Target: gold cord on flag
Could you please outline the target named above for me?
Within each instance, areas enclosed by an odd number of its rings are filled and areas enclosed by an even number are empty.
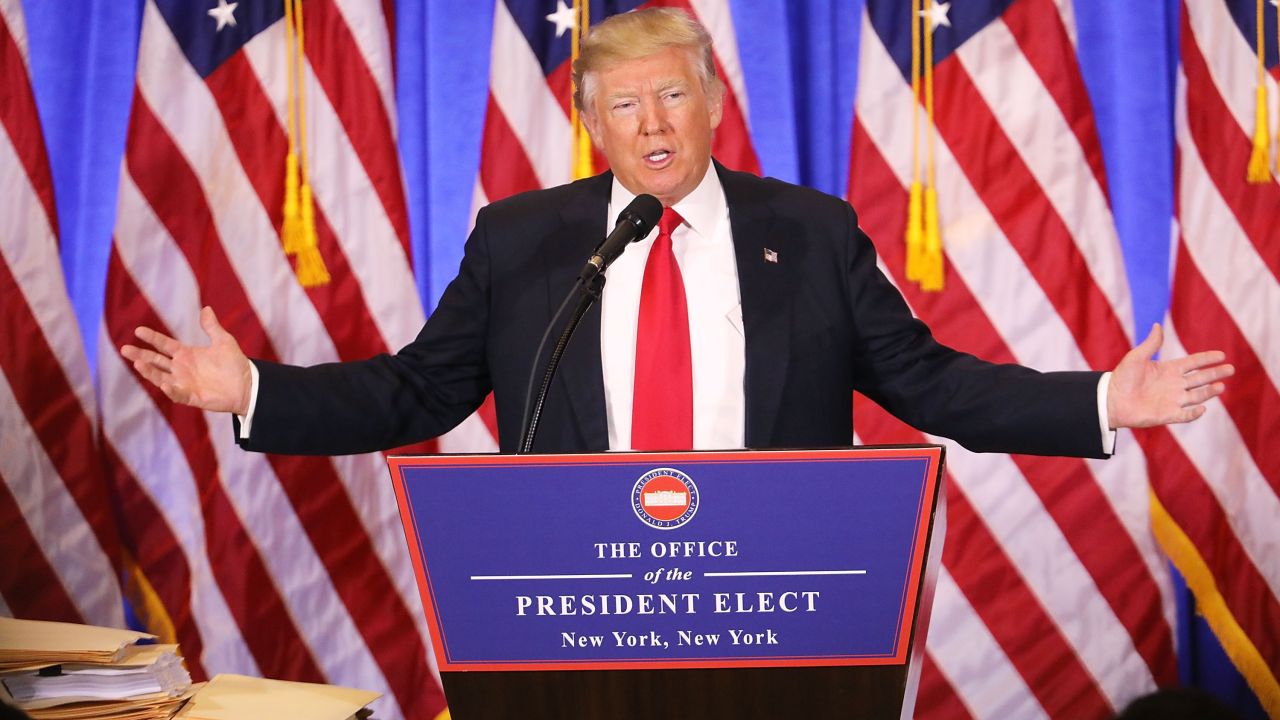
[[[905,234],[906,250],[906,263],[905,274],[908,281],[917,282],[921,279],[922,252],[924,243],[923,208],[923,195],[920,171],[920,132],[919,105],[921,78],[920,35],[920,10],[922,0],[912,0],[911,14],[912,60],[911,74],[912,96],[911,112],[912,118],[912,179],[910,187],[907,225]]]
[[[327,284],[331,279],[318,248],[313,197],[309,179],[309,163],[307,157],[305,98],[304,46],[302,0],[284,0],[285,12],[287,63],[287,115],[289,146],[286,162],[285,197],[281,235],[284,252],[296,259],[295,272],[301,285],[308,288]]]
[[[1256,92],[1255,126],[1252,151],[1247,172],[1247,182],[1257,184],[1270,182],[1269,157],[1270,146],[1265,57],[1264,0],[1256,0],[1256,40],[1258,81]]]
[[[576,105],[570,101],[570,117],[572,132],[572,158],[573,179],[581,179],[595,175],[591,140],[582,122]],[[589,0],[574,0],[574,20],[571,39],[571,60],[576,61],[579,56],[581,38],[590,26]],[[570,87],[571,97],[577,88]]]
[[[937,205],[933,76],[934,68],[932,14],[933,0],[912,0],[911,14],[912,61],[911,74],[912,96],[912,176],[905,236],[907,256],[905,272],[908,281],[917,282],[924,291],[935,292],[943,289],[943,257]],[[920,109],[922,89],[925,118],[922,140]],[[921,171],[921,144],[925,147],[925,165],[923,177]]]
[[[924,29],[924,81],[926,104],[926,131],[927,153],[924,201],[924,237],[920,273],[920,287],[927,292],[937,292],[943,290],[943,257],[938,214],[936,184],[935,139],[936,133],[934,107],[934,63],[932,13],[933,0],[925,0]]]

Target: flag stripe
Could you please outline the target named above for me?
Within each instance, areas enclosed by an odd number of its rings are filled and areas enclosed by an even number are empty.
[[[1223,350],[1236,368],[1234,382],[1250,391],[1246,393],[1227,393],[1222,400],[1239,429],[1244,442],[1273,492],[1280,493],[1280,454],[1271,451],[1275,429],[1280,426],[1280,393],[1270,381],[1260,358],[1253,352],[1253,348],[1237,330],[1230,313],[1199,273],[1191,269],[1195,267],[1184,243],[1178,249],[1178,264],[1183,270],[1175,276],[1171,309],[1180,334],[1193,349],[1217,348]]]
[[[1015,9],[993,10],[1003,21],[964,30],[973,34],[957,52],[955,64],[944,60],[936,75],[938,116],[943,141],[938,148],[938,189],[947,257],[946,291],[926,297],[899,276],[896,281],[939,339],[991,359],[1056,369],[1112,365],[1129,348],[1129,290],[1108,206],[1098,144],[1064,13],[1029,20],[1031,0]],[[949,446],[948,465],[979,519],[989,528],[1050,623],[1057,626],[1098,702],[1093,714],[1106,716],[1136,695],[1177,678],[1171,629],[1172,593],[1148,527],[1146,495],[1129,487],[1147,468],[1135,450],[1106,462],[973,456]],[[885,269],[901,274],[911,130],[900,113],[910,108],[910,92],[874,28],[864,16],[851,190],[863,227],[880,240]],[[972,628],[952,629],[937,625],[930,653],[975,716],[1033,716],[1031,711],[992,711],[992,694],[978,675],[951,672],[964,665],[976,634]],[[1013,660],[1030,687],[1027,701],[1052,717],[1062,712],[1042,700],[1062,690],[1050,676],[1033,674]],[[1025,630],[1000,625],[1016,621],[985,612],[978,596],[968,597],[987,631],[1000,639],[1021,637]],[[983,569],[948,561],[946,567],[966,594]],[[859,406],[859,437],[884,441],[868,428],[867,414]],[[962,527],[951,524],[948,541],[970,546]],[[1053,553],[1027,551],[1044,543],[1028,535],[1053,539]],[[1061,287],[1047,286],[1046,273],[1062,278]],[[1064,272],[1064,256],[1084,272]],[[940,595],[935,618],[950,610]]]
[[[0,443],[0,546],[8,549],[6,562],[0,563],[0,592],[13,616],[67,622],[84,622],[83,616],[64,585],[57,570],[46,556],[44,538],[38,538],[27,522],[28,515],[17,501],[9,483],[25,478],[40,479],[33,455],[38,452],[34,443],[25,447],[16,440],[24,435],[10,412],[0,412],[0,428],[3,432],[3,439]],[[10,386],[5,377],[0,374],[0,398],[7,402]],[[35,498],[25,497],[27,503],[35,502]]]
[[[191,468],[173,429],[142,387],[142,382],[115,352],[102,353],[99,366],[104,380],[104,437],[108,464],[121,507],[134,510],[126,535],[137,543],[131,551],[160,597],[186,601],[166,608],[185,653],[200,657],[207,679],[218,671],[257,675],[260,667],[245,641],[211,564],[206,537],[208,532],[197,485],[191,478]],[[105,348],[113,346],[109,324],[104,318],[99,345]],[[125,302],[118,307],[129,309],[147,300],[139,296],[132,298],[114,298]],[[193,624],[184,632],[188,612]],[[181,559],[190,574],[182,574]]]
[[[1024,580],[1019,570],[979,514],[953,473],[948,474],[948,540],[944,548],[944,566],[1045,711],[1050,717],[1105,717],[1111,706],[1093,678]],[[901,425],[873,404],[865,403],[858,408],[859,434],[865,441],[875,444],[900,442],[921,443],[930,441],[926,437]],[[895,425],[902,428],[895,432],[885,429]],[[935,603],[935,614],[943,609]]]
[[[975,717],[966,706],[953,685],[940,670],[932,652],[926,652],[923,658],[923,663],[919,694],[916,705],[916,717],[949,718],[956,720],[971,720]]]
[[[488,200],[495,200],[540,187],[537,175],[525,152],[524,146],[511,128],[504,113],[491,93],[488,102],[484,129],[482,158],[479,171],[481,185]]]
[[[1041,191],[1068,232],[1070,240],[1090,270],[1090,276],[1108,300],[1117,319],[1131,316],[1127,278],[1103,186],[1094,181],[1088,170],[1088,152],[1073,136],[1072,117],[1063,113],[1049,93],[1048,83],[1023,54],[1017,40],[1004,23],[995,21],[955,53],[989,110],[990,114],[1037,183],[1023,188],[1025,192]],[[1050,77],[1079,75],[1064,68],[1055,70]],[[1036,46],[1047,46],[1046,38],[1036,37]],[[1079,172],[1063,173],[1063,167],[1079,168]],[[1079,113],[1090,110],[1086,100]],[[972,164],[976,157],[961,158]],[[1133,334],[1125,324],[1126,334]]]
[[[11,567],[0,578],[3,612],[28,616],[121,626],[125,619],[118,580],[119,545],[95,444],[93,388],[58,254],[57,220],[51,174],[29,74],[26,30],[20,3],[0,0],[0,217],[6,220],[0,239],[0,336],[9,340],[0,350],[0,472],[3,481],[6,548],[12,548]]]
[[[1235,120],[1234,127],[1244,128],[1251,136],[1254,126],[1255,94],[1258,80],[1257,61],[1252,33],[1246,38],[1235,24],[1227,5],[1230,0],[1211,0],[1204,2],[1182,3],[1183,22],[1180,26],[1184,53],[1188,50],[1187,43],[1210,50],[1201,54],[1212,76],[1213,88],[1222,97]],[[1275,77],[1280,65],[1266,75],[1267,96],[1276,108],[1275,99],[1280,98],[1280,92]],[[1238,181],[1234,184],[1244,184],[1245,169],[1241,167]],[[1253,5],[1250,1],[1248,15],[1253,16]],[[1270,115],[1274,123],[1276,115],[1273,111]]]
[[[1275,324],[1274,309],[1280,307],[1280,282],[1265,268],[1223,201],[1221,195],[1206,175],[1198,153],[1186,152],[1180,160],[1184,175],[1179,194],[1182,208],[1183,248],[1194,261],[1198,274],[1222,304],[1224,314],[1232,323],[1229,336],[1234,345],[1237,339],[1261,365],[1263,375],[1273,387],[1280,386],[1280,347],[1269,341]]]
[[[166,543],[170,534],[178,539],[191,573],[188,591],[204,643],[203,656],[208,668],[257,675],[259,666],[241,637],[238,625],[214,571],[207,534],[221,531],[217,526],[209,528],[202,508],[208,505],[192,475],[192,467],[175,429],[143,387],[143,382],[115,351],[100,353],[99,366],[103,381],[103,429],[108,458],[120,458],[128,478],[117,478],[121,483],[131,479],[163,519],[163,529],[141,524],[141,537]],[[145,237],[159,221],[140,198],[136,187],[125,174],[120,185],[117,236],[109,262],[108,290],[146,286],[152,288],[151,298],[138,293],[109,295],[99,346],[105,350],[120,346],[109,333],[118,326],[122,331],[146,321],[153,307],[175,313],[184,305],[175,289],[194,285],[174,245],[166,238],[145,254],[118,238]],[[157,575],[151,578],[155,587],[169,578],[161,564]],[[133,547],[132,554],[142,563],[147,556],[145,547]],[[111,274],[130,274],[119,282]],[[149,515],[140,515],[138,521],[151,520]]]
[[[1222,511],[1235,531],[1235,539],[1267,585],[1257,589],[1272,596],[1271,602],[1280,614],[1280,558],[1273,550],[1275,544],[1264,531],[1274,526],[1274,519],[1280,516],[1280,499],[1271,488],[1241,440],[1238,428],[1222,407],[1220,398],[1209,403],[1212,413],[1208,413],[1193,425],[1180,424],[1167,427],[1201,476],[1199,482],[1222,507]],[[1186,353],[1175,325],[1166,333],[1166,346],[1173,352]]]
[[[1034,490],[1076,556],[1131,637],[1154,675],[1168,681],[1176,674],[1170,626],[1163,615],[1164,602],[1157,583],[1128,531],[1082,460],[1011,456],[1024,478],[1035,478],[1028,486]],[[982,312],[953,263],[948,263],[945,293],[924,293],[900,276],[895,278],[908,300],[942,342],[957,344],[995,362],[1015,362],[1019,359]],[[852,198],[868,209],[863,221],[869,227],[887,228],[889,237],[899,237],[906,217],[906,192],[858,122],[854,136],[859,184]],[[905,257],[902,244],[891,240],[879,244],[883,260],[895,272],[904,267]],[[1099,537],[1108,537],[1107,543],[1098,542]]]
[[[112,332],[140,323],[165,329],[188,342],[198,342],[197,307],[214,305],[224,326],[253,357],[302,365],[367,357],[411,340],[423,322],[407,250],[407,224],[390,100],[391,62],[382,5],[328,0],[306,5],[306,125],[309,179],[314,192],[317,246],[332,278],[317,288],[302,289],[280,242],[286,139],[286,54],[283,22],[248,13],[237,29],[218,27],[201,12],[177,6],[167,11],[183,33],[177,37],[151,2],[146,9],[117,223],[118,281],[145,293],[142,303],[109,310]],[[139,394],[150,402],[124,401],[132,420],[107,419],[107,434],[148,497],[172,494],[135,468],[154,462],[142,447],[160,433],[177,498],[156,505],[161,516],[151,518],[179,540],[191,574],[191,589],[161,593],[182,604],[203,638],[209,672],[241,672],[370,688],[384,696],[373,704],[380,717],[434,718],[445,705],[428,658],[426,628],[390,487],[385,485],[385,460],[379,453],[330,459],[255,455],[236,448],[225,417],[183,418],[151,389],[141,394],[133,374],[115,370],[104,383],[127,399]],[[244,588],[228,582],[212,536],[231,533],[229,541],[257,562],[274,612],[246,618],[240,610]],[[225,530],[207,519],[206,485],[211,484],[240,523]],[[261,621],[290,636],[285,652],[265,653],[256,639]],[[225,32],[217,57],[204,57],[206,37]]]
[[[61,365],[51,362],[35,362],[32,358],[52,358],[58,355],[49,344],[29,305],[23,302],[6,302],[0,316],[0,337],[25,339],[24,343],[8,342],[0,344],[0,368],[9,379],[15,404],[5,406],[22,415],[52,462],[52,477],[60,476],[74,501],[81,521],[87,521],[95,534],[97,545],[111,554],[111,564],[119,564],[115,556],[114,519],[99,481],[99,457],[91,450],[94,445],[94,428],[69,383]],[[0,259],[0,297],[22,298],[22,290],[11,271],[12,260],[6,251]],[[32,277],[30,282],[40,282],[49,273],[47,267],[29,269],[40,272],[40,277]],[[67,306],[64,323],[70,316]],[[34,237],[26,242],[39,242]],[[0,249],[9,249],[7,243]]]
[[[505,2],[497,0],[494,22],[490,80],[490,98],[508,120],[519,120],[507,125],[512,135],[516,137],[537,177],[539,187],[549,187],[572,180],[572,152],[569,122],[558,99],[551,94],[538,61]],[[491,154],[486,143],[482,148],[482,165]],[[490,201],[501,199],[485,188]]]
[[[258,550],[254,547],[221,482],[216,453],[210,441],[210,430],[203,415],[185,406],[174,406],[149,384],[146,389],[174,429],[204,503],[206,537],[215,574],[231,609],[261,667],[297,674],[291,677],[322,679],[286,610],[285,605]],[[133,173],[132,177],[150,206],[163,212],[159,217],[190,261],[199,263],[214,276],[234,278],[216,237],[208,238],[213,229],[200,187],[186,164],[167,160],[181,157],[151,112],[148,104],[140,95],[135,98],[125,162],[137,166],[149,161],[169,171],[162,173]],[[234,282],[211,283],[209,302],[221,307],[248,307]],[[139,302],[127,316],[133,324],[147,325],[172,335],[161,318],[144,302]],[[256,617],[269,617],[279,638],[275,641],[264,641],[253,629]],[[114,316],[108,317],[117,346],[130,340],[129,327],[121,327]],[[109,293],[119,300],[121,294],[109,292],[114,280],[135,292],[141,293],[130,278],[108,278]],[[243,340],[253,337],[226,317],[223,322]],[[291,658],[284,666],[273,665],[269,659],[283,655]],[[237,569],[246,568],[252,581],[246,583]],[[130,197],[122,183],[122,206]],[[174,270],[151,266],[165,275]],[[159,276],[150,287],[167,281]],[[250,592],[261,592],[261,598],[251,597]],[[130,247],[123,240],[117,247]]]
[[[358,283],[358,293],[371,316],[371,325],[355,321],[344,308],[336,321],[328,318],[328,309],[314,287],[308,291],[344,358],[362,357],[402,346],[415,337],[424,320],[419,305],[403,301],[417,294],[417,286],[404,250],[396,236],[387,211],[379,202],[352,202],[356,199],[375,199],[376,194],[353,147],[344,134],[340,121],[326,95],[317,94],[308,102],[309,136],[333,138],[325,147],[314,146],[309,157],[321,251],[327,262],[332,259],[336,267],[330,284],[344,282],[342,268],[347,267]],[[261,88],[268,93],[259,99],[275,112],[278,131],[283,139],[286,119],[286,77],[277,48],[283,43],[283,29],[274,26],[261,34],[244,49]],[[283,173],[278,187],[258,191],[278,231],[277,212],[282,208]],[[283,172],[283,151],[253,152],[273,160],[277,172]],[[220,106],[230,100],[226,93],[216,92]],[[266,139],[250,134],[247,147]],[[365,351],[357,351],[352,343],[368,343]],[[354,330],[363,330],[364,338],[355,336]],[[331,248],[334,241],[341,249],[341,254]],[[374,326],[380,333],[368,332]]]
[[[1182,65],[1177,80],[1175,165],[1178,181],[1175,205],[1180,235],[1173,256],[1172,290],[1164,352],[1176,355],[1191,350],[1223,349],[1236,370],[1225,395],[1207,404],[1207,412],[1196,423],[1143,432],[1138,436],[1153,461],[1151,480],[1155,497],[1178,528],[1164,528],[1161,537],[1190,584],[1228,654],[1239,662],[1255,650],[1263,663],[1239,665],[1266,707],[1276,708],[1274,668],[1280,665],[1280,577],[1275,518],[1280,515],[1280,455],[1264,435],[1280,422],[1280,356],[1275,335],[1275,308],[1280,306],[1280,231],[1273,220],[1280,195],[1275,180],[1257,185],[1246,183],[1246,169],[1251,152],[1258,67],[1252,32],[1255,4],[1242,0],[1183,2],[1180,17]],[[1263,77],[1272,119],[1280,108],[1274,71]],[[1176,539],[1180,534],[1190,541],[1203,566]],[[1268,168],[1275,174],[1269,147]]]
[[[1173,518],[1201,552],[1202,556],[1213,570],[1216,582],[1234,616],[1271,667],[1280,667],[1280,638],[1276,635],[1280,624],[1280,613],[1266,577],[1260,575],[1239,541],[1239,533],[1214,497],[1198,479],[1200,472],[1186,456],[1182,447],[1166,429],[1156,429],[1138,435],[1149,453],[1160,457],[1165,474],[1152,476],[1152,483],[1158,494],[1179,499],[1180,510]]]
[[[1269,269],[1273,278],[1280,278],[1280,235],[1276,222],[1276,209],[1280,207],[1280,183],[1251,184],[1238,182],[1243,169],[1247,167],[1253,144],[1248,133],[1237,125],[1221,95],[1213,91],[1213,80],[1200,48],[1196,44],[1191,28],[1186,26],[1184,20],[1182,49],[1183,67],[1187,81],[1186,113],[1188,134],[1198,151],[1198,159],[1246,236],[1256,250],[1260,268]]]
[[[1012,456],[1024,475],[1037,480],[1031,484],[1112,606],[1135,638],[1143,637],[1143,654],[1152,668],[1167,677],[1173,671],[1170,634],[1166,623],[1157,623],[1160,630],[1150,635],[1139,632],[1162,606],[1158,586],[1133,542],[1104,549],[1095,540],[1102,529],[1118,538],[1132,536],[1094,479],[1087,477],[1084,461]],[[908,283],[905,293],[941,341],[963,346],[995,362],[1014,362],[1020,360],[978,309],[977,301],[954,271],[955,263],[949,263],[948,292],[937,294],[921,293]],[[898,237],[906,217],[906,192],[877,191],[873,194],[855,192],[855,199],[872,214],[863,214],[867,225],[888,230],[888,237]],[[859,154],[859,178],[865,187],[895,182],[895,178],[878,176],[879,167],[868,155],[875,151],[858,141],[868,154]],[[880,243],[888,266],[900,269],[904,260],[899,242]],[[1128,573],[1115,573],[1121,561],[1132,564]],[[1135,594],[1151,603],[1150,607],[1131,602]]]
[[[1073,3],[1050,0],[1024,0],[1012,3],[1001,19],[1016,40],[1021,53],[1033,68],[1064,118],[1084,155],[1085,161],[1105,200],[1110,197],[1101,145],[1088,93],[1081,74],[1077,69],[1074,44],[1065,21],[1057,8],[1070,12]]]
[[[405,199],[391,114],[378,85],[347,24],[343,21],[333,0],[317,0],[308,4],[305,16],[308,26],[305,37],[310,68],[330,98],[352,145],[390,218],[406,258],[410,255],[407,207]],[[341,57],[343,62],[325,62],[323,57]]]
[[[730,4],[719,0],[683,0],[694,15],[704,26],[713,39],[713,52],[717,65],[717,71],[732,92],[733,107],[744,120],[742,141],[747,149],[755,156],[750,142],[749,125],[749,105]]]
[[[388,135],[394,142],[397,131],[395,93],[394,56],[395,38],[394,34],[395,18],[394,0],[382,0],[378,5],[364,0],[330,0],[336,13],[331,21],[341,25],[350,39],[350,45],[322,46],[327,52],[320,55],[322,62],[326,60],[326,54],[341,46],[344,52],[355,52],[354,58],[361,59],[368,71],[367,78],[376,89],[390,129]],[[398,154],[395,163],[399,167]]]
[[[935,73],[940,88],[937,115],[940,133],[1009,241],[1063,318],[1089,364],[1108,368],[1129,349],[1124,331],[1105,296],[1091,280],[1090,271],[1066,225],[1044,196],[1043,191],[989,110],[964,67],[956,62],[944,62]],[[986,170],[990,168],[1001,168],[997,174]]]
[[[159,513],[153,501],[140,487],[110,443],[104,443],[103,451],[105,472],[122,515],[133,518],[136,522],[122,526],[121,531],[127,544],[136,551],[135,561],[151,583],[165,608],[176,634],[175,640],[183,649],[184,660],[193,677],[198,681],[212,677],[204,667],[204,642],[194,614],[191,599],[191,571],[181,545]]]
[[[338,554],[372,552],[367,536],[354,532],[351,538],[338,538],[325,528],[330,521],[351,529],[361,527],[331,463],[323,458],[268,456],[268,461],[288,493],[310,539],[319,546],[320,558],[384,674],[400,683],[395,693],[402,706],[412,706],[414,696],[432,687],[420,680],[425,669],[425,648],[411,635],[393,632],[395,623],[414,624],[403,604],[387,602],[398,594],[381,566],[367,564],[367,555],[358,556],[362,574],[354,573],[339,560]],[[134,119],[138,135],[133,135],[126,154],[132,162],[142,162],[133,155],[155,145],[158,156],[169,159],[167,176],[133,175],[151,207],[162,209],[161,219],[197,273],[197,279],[209,294],[206,299],[217,307],[247,307],[248,301],[238,283],[215,280],[220,277],[235,277],[217,241],[199,240],[200,228],[212,228],[211,210],[203,203],[204,192],[174,146],[165,147],[169,138],[141,97],[135,102]],[[258,337],[256,353],[267,360],[278,360],[265,330],[249,313],[224,316],[224,325],[249,348]],[[259,657],[259,664],[270,673],[278,668]],[[409,673],[411,658],[418,658],[419,673]],[[397,642],[375,642],[391,633]],[[280,581],[279,573],[269,573]]]
[[[278,159],[286,154],[288,141],[245,56],[238,53],[205,79],[225,122],[228,135],[247,176],[278,234],[282,223],[285,166]],[[387,346],[365,328],[377,326],[361,293],[360,285],[335,237],[322,208],[315,207],[318,246],[332,277],[330,283],[307,291],[338,351],[339,357],[344,360],[361,359],[387,351]],[[329,307],[342,307],[343,313],[336,317],[327,315],[322,311]]]
[[[946,628],[947,632],[931,632],[928,643],[929,653],[939,671],[939,679],[963,690],[958,699],[968,715],[978,718],[1011,718],[1030,719],[1046,717],[1036,698],[958,586],[946,567],[939,570],[932,623],[937,622]],[[925,675],[922,679],[922,699],[918,702],[916,717],[931,718],[952,718],[946,709],[923,703],[924,698],[931,694],[927,682],[930,678]]]
[[[57,237],[57,216],[54,203],[54,190],[46,152],[28,72],[25,54],[15,38],[7,17],[0,17],[0,81],[0,122],[10,137],[20,165],[23,169],[48,219],[52,235]]]
[[[261,667],[311,682],[324,682],[324,678],[292,618],[263,559],[250,538],[234,506],[220,482],[217,455],[210,441],[206,419],[201,411],[169,402],[157,388],[147,383],[143,388],[171,427],[190,466],[190,475],[199,493],[207,546],[214,574],[243,638]],[[127,317],[166,334],[172,335],[159,316],[147,303],[143,292],[119,263],[119,255],[113,255],[113,267],[109,273],[107,293],[119,308],[123,297],[136,297]],[[114,313],[107,316],[108,332],[117,345],[131,338],[131,326],[121,326]],[[135,118],[139,115],[135,101]]]

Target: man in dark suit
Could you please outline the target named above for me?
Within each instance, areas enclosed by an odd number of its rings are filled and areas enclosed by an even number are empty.
[[[577,183],[513,197],[481,210],[458,274],[417,339],[395,355],[303,369],[248,360],[206,307],[200,319],[213,344],[194,348],[142,327],[136,335],[155,349],[127,346],[121,350],[138,371],[176,401],[240,416],[237,433],[246,449],[288,453],[339,454],[388,448],[439,435],[473,412],[491,389],[495,393],[502,450],[515,450],[537,341],[612,217],[637,193],[653,194],[666,209],[659,229],[630,248],[609,271],[602,304],[587,316],[569,348],[548,400],[535,451],[560,452],[638,449],[847,446],[852,440],[851,392],[858,389],[922,431],[953,437],[972,450],[1103,457],[1113,428],[1192,421],[1233,370],[1216,351],[1160,363],[1150,360],[1160,345],[1159,326],[1110,373],[1040,373],[1014,365],[997,366],[937,344],[876,266],[874,250],[847,203],[805,188],[728,171],[710,160],[711,135],[720,120],[723,96],[705,30],[680,11],[654,10],[616,16],[593,29],[574,68],[578,103],[592,138],[611,163],[612,172]]]

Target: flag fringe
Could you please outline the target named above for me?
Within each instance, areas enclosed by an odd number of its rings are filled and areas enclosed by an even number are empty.
[[[135,615],[142,623],[147,631],[157,636],[161,644],[177,644],[178,640],[173,622],[157,592],[130,552],[126,550],[122,552],[123,566],[123,588]]]
[[[1228,656],[1255,693],[1264,709],[1273,720],[1280,720],[1280,682],[1261,654],[1235,618],[1220,592],[1210,569],[1193,543],[1161,503],[1155,492],[1152,488],[1149,493],[1153,533],[1162,548],[1186,581],[1196,601],[1198,610],[1206,620]]]

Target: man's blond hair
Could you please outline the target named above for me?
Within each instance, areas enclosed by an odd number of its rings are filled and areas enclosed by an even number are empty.
[[[592,112],[593,75],[624,62],[650,56],[672,48],[682,49],[688,54],[691,65],[700,78],[704,92],[713,103],[721,98],[725,88],[716,73],[710,36],[704,27],[683,10],[676,8],[651,8],[612,16],[592,28],[583,41],[578,59],[573,63],[574,101],[580,112]]]

